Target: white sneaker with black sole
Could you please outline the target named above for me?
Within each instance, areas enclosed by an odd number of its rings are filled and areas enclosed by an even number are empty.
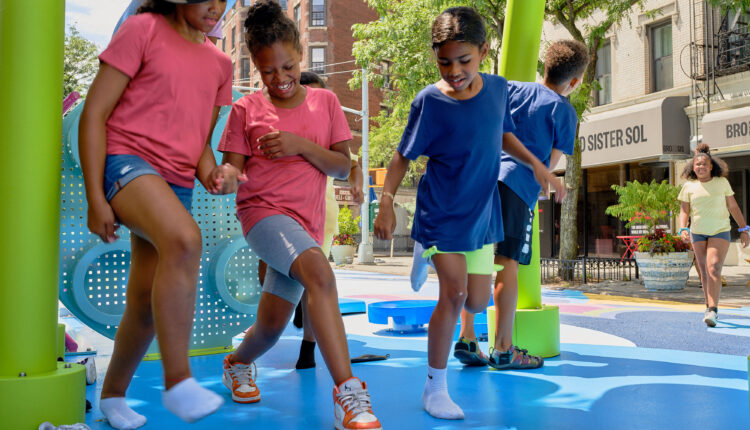
[[[717,312],[710,309],[706,309],[705,313],[704,314],[703,322],[709,327],[715,327],[718,319]]]

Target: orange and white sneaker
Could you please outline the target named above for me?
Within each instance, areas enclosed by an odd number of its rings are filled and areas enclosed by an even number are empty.
[[[232,392],[232,398],[235,402],[242,403],[254,403],[260,401],[260,393],[254,381],[257,371],[253,377],[254,362],[250,364],[238,363],[231,364],[229,360],[231,354],[225,357],[223,363],[223,374],[222,383]]]
[[[335,421],[334,425],[337,430],[382,430],[380,422],[374,415],[371,407],[369,394],[367,390],[366,384],[355,377],[351,377],[339,386],[333,388],[333,395],[335,414]]]

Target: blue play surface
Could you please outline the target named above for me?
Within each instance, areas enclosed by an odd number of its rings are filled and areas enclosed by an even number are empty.
[[[375,412],[386,429],[662,429],[749,429],[747,355],[750,351],[750,313],[739,309],[726,312],[716,329],[707,329],[700,321],[701,309],[632,303],[597,302],[577,292],[544,292],[544,303],[561,306],[562,354],[545,360],[544,368],[530,371],[497,371],[486,368],[464,368],[454,359],[449,359],[448,384],[453,400],[463,408],[467,419],[460,421],[436,420],[423,411],[420,398],[426,374],[426,333],[401,335],[385,332],[383,325],[369,323],[367,314],[345,315],[351,357],[363,354],[391,355],[389,360],[352,365],[354,374],[368,383]],[[263,397],[258,404],[242,405],[232,402],[228,391],[221,383],[221,355],[194,357],[190,361],[197,381],[221,394],[227,402],[218,412],[192,425],[185,424],[164,410],[161,404],[162,373],[160,360],[141,363],[128,394],[132,408],[150,419],[144,429],[234,429],[331,429],[333,425],[332,382],[318,350],[316,354],[317,368],[299,371],[294,369],[302,333],[290,325],[279,343],[258,361],[258,385]],[[406,299],[435,300],[438,286],[431,279],[419,294],[411,292],[408,278],[368,273],[336,271],[340,295],[368,303]],[[86,421],[93,429],[110,429],[97,408],[98,396],[107,361],[105,347],[96,345],[101,357],[97,357],[100,380],[89,388],[88,397],[95,406]],[[486,352],[487,342],[479,343]]]

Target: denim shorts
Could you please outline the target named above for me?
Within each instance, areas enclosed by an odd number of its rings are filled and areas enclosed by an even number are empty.
[[[262,291],[275,295],[295,305],[299,302],[303,292],[303,286],[289,276],[291,265],[305,250],[320,246],[297,221],[286,215],[273,215],[263,219],[255,224],[246,236],[246,240],[251,249],[268,265]]]
[[[731,242],[730,231],[725,231],[712,235],[706,235],[691,233],[691,238],[692,242],[696,242],[707,241],[708,239],[715,238],[727,240],[729,242]]]
[[[161,177],[157,171],[147,162],[138,156],[134,155],[117,154],[117,155],[106,155],[104,178],[104,190],[107,201],[111,201],[115,194],[131,181],[140,176],[147,175],[155,175]],[[180,201],[189,213],[191,210],[193,189],[179,186],[168,183]]]

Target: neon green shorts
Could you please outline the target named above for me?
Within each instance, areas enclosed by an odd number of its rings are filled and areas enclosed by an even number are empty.
[[[463,252],[444,252],[439,250],[434,246],[428,249],[423,253],[422,257],[429,259],[436,254],[462,254],[466,257],[467,273],[471,274],[490,275],[503,269],[503,266],[494,264],[494,244],[486,244],[481,248],[473,251]]]

